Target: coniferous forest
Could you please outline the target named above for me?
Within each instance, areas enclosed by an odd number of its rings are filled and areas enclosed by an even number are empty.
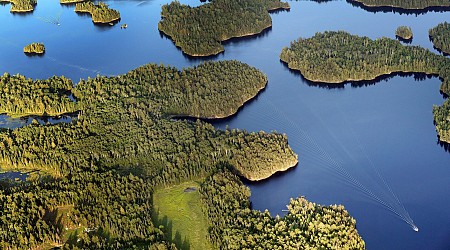
[[[246,1],[236,0],[215,0],[197,7],[191,7],[175,1],[162,7],[161,15],[162,19],[158,25],[158,29],[171,38],[178,47],[185,53],[192,56],[207,56],[217,54],[225,50],[221,42],[234,37],[242,37],[260,33],[265,29],[271,27],[272,21],[268,11],[280,9],[289,9],[289,4],[276,0],[250,0]]]
[[[446,22],[438,24],[436,27],[430,29],[429,32],[429,36],[435,48],[445,53],[450,53],[450,24]]]
[[[27,182],[1,181],[0,201],[2,226],[0,246],[4,249],[24,249],[54,246],[71,249],[121,249],[128,248],[151,249],[176,249],[175,245],[167,241],[163,227],[155,226],[152,221],[152,189],[185,181],[210,176],[202,187],[203,201],[210,223],[212,243],[225,247],[218,239],[233,239],[245,236],[245,241],[229,246],[230,249],[255,246],[267,247],[324,246],[363,248],[364,244],[355,229],[355,223],[341,207],[324,208],[301,199],[291,201],[289,216],[282,220],[249,209],[249,191],[237,178],[236,173],[250,180],[265,179],[275,172],[294,166],[298,158],[289,147],[285,135],[261,132],[253,133],[237,130],[216,130],[209,123],[198,121],[173,120],[174,115],[201,117],[216,114],[228,116],[265,86],[267,79],[261,72],[236,60],[207,63],[180,71],[174,68],[150,64],[116,77],[96,77],[81,81],[72,89],[70,81],[62,77],[55,77],[42,81],[29,79],[12,91],[1,93],[10,97],[9,106],[18,106],[15,111],[18,115],[31,109],[31,104],[13,97],[31,95],[31,91],[38,93],[35,99],[48,100],[39,102],[42,109],[31,111],[60,110],[63,105],[70,111],[79,110],[79,116],[71,123],[41,125],[37,123],[13,130],[3,129],[0,134],[1,158],[2,168],[24,169],[36,171]],[[11,83],[26,78],[4,74],[2,81],[7,86],[17,86]],[[218,184],[214,181],[223,181],[231,183],[220,188],[221,192],[215,193]],[[300,226],[301,216],[311,217],[316,218]],[[243,204],[236,207],[217,206],[217,202],[223,204]],[[68,94],[74,95],[76,103],[69,105]],[[286,243],[278,241],[277,235],[286,235]],[[237,201],[221,203],[230,196]],[[213,101],[223,105],[203,105]],[[248,235],[249,226],[257,231]],[[260,228],[272,228],[270,232],[263,232]],[[217,226],[217,220],[227,222]],[[233,214],[242,214],[237,219]]]
[[[285,62],[289,68],[300,71],[305,78],[315,82],[338,83],[352,81],[373,80],[380,76],[398,72],[422,73],[436,75],[442,80],[441,90],[445,95],[450,95],[450,66],[449,59],[441,55],[437,55],[426,49],[416,46],[406,46],[395,40],[387,38],[381,38],[373,40],[367,37],[356,36],[343,31],[329,31],[322,33],[317,33],[311,38],[301,38],[290,43],[290,47],[283,48],[280,57],[281,61]],[[450,122],[447,118],[448,110],[448,99],[446,104],[440,108],[434,107],[434,121],[438,124],[437,131],[441,141],[448,141],[448,134]]]

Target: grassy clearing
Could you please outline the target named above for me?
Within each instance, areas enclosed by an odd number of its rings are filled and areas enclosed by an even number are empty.
[[[154,195],[154,201],[155,211],[157,211],[157,218],[160,225],[164,225],[168,235],[166,237],[172,239],[175,244],[181,249],[190,249],[194,250],[213,249],[207,237],[208,228],[206,215],[203,213],[202,208],[201,199],[199,191],[199,183],[193,181],[189,181],[172,187],[157,190]],[[186,188],[195,188],[195,191],[185,192]]]

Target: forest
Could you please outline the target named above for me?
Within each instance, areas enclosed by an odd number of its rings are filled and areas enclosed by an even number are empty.
[[[11,3],[10,13],[11,12],[32,12],[37,2],[36,0],[1,0],[0,3]]]
[[[387,38],[381,38],[373,40],[367,37],[361,37],[342,31],[328,31],[323,33],[316,33],[313,37],[305,39],[301,38],[292,42],[289,48],[283,48],[280,57],[283,62],[287,63],[288,67],[295,70],[299,70],[305,78],[312,81],[332,83],[338,83],[350,81],[372,80],[379,76],[397,72],[413,72],[429,74],[438,74],[443,80],[443,85],[447,87],[450,77],[445,69],[449,67],[448,59],[433,53],[426,49],[416,46],[404,46],[398,41]]]
[[[0,78],[0,112],[12,117],[32,115],[45,116],[57,116],[66,113],[71,113],[76,111],[76,105],[70,98],[71,90],[73,85],[72,81],[64,77],[55,77],[55,76],[45,80],[33,80],[18,74],[16,75],[9,75],[8,73],[4,73]]]
[[[75,8],[75,12],[89,13],[92,17],[92,21],[95,23],[112,23],[116,21],[120,20],[120,15],[119,11],[112,9],[109,8],[108,5],[100,1],[96,4],[92,3],[94,2],[86,1],[88,2],[82,2],[76,3]]]
[[[238,37],[247,36],[260,33],[265,29],[271,27],[272,21],[268,11],[280,9],[290,9],[289,4],[276,0],[250,0],[246,1],[236,0],[215,0],[197,7],[192,7],[184,5],[177,1],[162,6],[161,16],[162,18],[158,25],[158,29],[172,39],[176,46],[180,47],[183,52],[192,56],[205,56],[214,55],[223,52],[224,48],[221,42],[234,37]]]
[[[395,34],[397,38],[399,38],[405,40],[412,40],[413,36],[413,33],[411,28],[406,26],[399,26],[396,30]]]
[[[238,130],[217,130],[211,125],[202,121],[174,120],[173,115],[209,116],[223,107],[222,114],[232,113],[250,97],[255,95],[268,80],[261,72],[245,64],[235,61],[208,62],[182,71],[162,65],[149,64],[116,77],[99,76],[81,81],[71,89],[70,81],[62,77],[55,77],[45,80],[33,80],[5,74],[2,79],[4,84],[21,79],[26,82],[13,91],[5,91],[2,95],[23,96],[32,95],[30,91],[37,91],[36,99],[49,99],[41,102],[44,110],[57,108],[68,102],[67,95],[71,90],[80,114],[70,123],[46,124],[35,123],[14,130],[4,129],[0,130],[1,168],[36,170],[26,182],[6,180],[0,181],[0,245],[2,249],[19,249],[59,247],[66,249],[176,249],[175,245],[168,241],[163,227],[153,224],[151,216],[153,207],[152,200],[153,190],[185,181],[208,177],[201,190],[209,221],[211,242],[219,247],[234,249],[254,246],[269,247],[321,246],[363,248],[364,244],[355,229],[355,222],[341,206],[322,207],[301,199],[291,201],[286,219],[271,218],[267,213],[249,210],[249,191],[235,174],[251,180],[265,179],[278,170],[294,166],[297,162],[297,156],[289,147],[286,135],[262,132],[254,133]],[[27,111],[29,103],[10,97],[11,103]],[[201,106],[213,100],[223,104],[232,100],[233,106]],[[227,238],[246,237],[229,246],[224,245]],[[178,103],[191,103],[191,109]],[[306,217],[309,224],[298,224]],[[229,183],[219,188],[222,182]],[[200,111],[196,107],[207,108]],[[202,81],[203,76],[209,81]]]
[[[450,7],[450,2],[446,0],[349,0],[347,1],[359,3],[368,7],[391,7],[411,10],[424,9],[432,7]]]
[[[277,215],[274,219],[267,210],[263,212],[250,209],[250,191],[237,176],[228,171],[226,166],[222,170],[207,178],[201,186],[200,192],[207,212],[210,230],[210,238],[216,249],[350,249],[365,249],[365,244],[359,235],[355,227],[355,221],[341,205],[323,206],[309,202],[303,197],[292,199],[288,205],[287,214],[282,218]]]
[[[373,40],[367,37],[356,36],[343,31],[329,31],[322,33],[317,33],[311,38],[301,38],[290,43],[290,47],[283,48],[280,57],[281,61],[285,62],[289,68],[300,71],[305,78],[315,82],[338,83],[352,81],[373,80],[380,76],[398,72],[424,73],[438,76],[442,81],[441,90],[445,95],[450,95],[450,66],[449,59],[441,55],[437,55],[426,49],[416,46],[404,46],[398,41],[387,38],[381,38]],[[440,126],[437,131],[444,142],[450,121],[446,118],[435,116],[443,111],[434,113],[436,122],[440,121]],[[448,109],[448,105],[441,108]]]
[[[429,31],[429,37],[433,44],[436,49],[445,53],[450,53],[450,23],[445,22],[439,24],[435,27],[431,28]]]
[[[450,101],[446,100],[442,106],[434,106],[433,108],[434,122],[436,126],[436,130],[438,131],[440,141],[447,142],[445,143],[450,143]]]

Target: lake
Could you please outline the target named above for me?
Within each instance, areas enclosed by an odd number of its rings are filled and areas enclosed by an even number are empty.
[[[434,51],[427,31],[441,22],[450,20],[450,12],[431,12],[420,14],[370,12],[343,1],[322,3],[300,1],[291,3],[291,10],[272,14],[273,27],[259,36],[246,39],[233,39],[225,43],[225,52],[211,60],[237,59],[256,67],[266,73],[269,79],[267,88],[233,117],[212,122],[218,128],[239,128],[251,131],[276,131],[288,134],[291,147],[299,154],[299,163],[296,168],[261,182],[248,183],[252,192],[251,200],[254,209],[271,211],[271,215],[282,214],[290,197],[305,196],[310,201],[325,205],[342,203],[357,221],[357,229],[365,241],[368,249],[450,249],[450,153],[438,143],[432,116],[432,106],[443,104],[444,98],[439,92],[439,78],[429,78],[422,75],[397,75],[374,82],[328,86],[313,84],[307,81],[298,73],[290,71],[279,59],[280,50],[298,37],[309,37],[326,30],[345,30],[351,33],[375,38],[383,36],[394,38],[396,28],[401,25],[411,26],[414,33],[412,45],[419,45]],[[0,6],[0,21],[4,24],[0,29],[0,72],[20,73],[33,78],[46,78],[53,75],[64,75],[76,82],[81,78],[93,77],[98,74],[111,75],[122,74],[143,64],[151,62],[175,66],[180,68],[195,65],[206,59],[197,59],[186,56],[168,39],[157,31],[157,24],[160,19],[160,7],[169,0],[139,1],[106,1],[111,7],[120,10],[122,21],[114,27],[93,25],[89,16],[76,14],[71,7],[60,6],[57,2],[40,0],[33,14],[13,15],[9,13],[9,5]],[[44,42],[47,51],[43,57],[26,57],[22,51],[23,47],[30,42]],[[420,230],[416,233],[401,217],[406,218],[407,211]],[[57,26],[43,20],[59,18],[61,26]],[[197,5],[201,2],[191,0],[179,2]],[[120,29],[120,24],[128,24],[128,29]],[[4,115],[0,123],[7,124]]]

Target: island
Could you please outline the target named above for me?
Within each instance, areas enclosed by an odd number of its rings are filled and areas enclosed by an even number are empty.
[[[413,33],[411,28],[406,26],[399,26],[396,30],[395,34],[398,39],[402,41],[409,42],[411,41],[413,37]]]
[[[266,178],[278,171],[297,165],[297,156],[289,146],[286,134],[255,132],[233,129],[218,130],[203,120],[173,119],[179,115],[193,117],[223,117],[233,114],[244,103],[256,95],[267,82],[266,76],[255,68],[237,61],[204,62],[196,67],[179,70],[170,66],[147,64],[122,75],[109,77],[99,76],[82,80],[72,88],[69,80],[62,77],[53,77],[46,80],[31,80],[19,75],[4,74],[1,82],[25,82],[17,88],[11,83],[0,89],[0,95],[8,98],[4,101],[8,107],[17,106],[16,113],[25,112],[34,104],[19,100],[20,95],[26,98],[35,92],[43,111],[67,106],[66,111],[79,110],[78,117],[70,123],[46,124],[33,123],[20,128],[0,130],[0,168],[37,170],[25,183],[18,181],[0,181],[0,206],[1,232],[9,232],[7,237],[0,236],[0,247],[8,249],[48,249],[56,247],[86,249],[129,249],[145,247],[151,249],[188,249],[191,233],[201,231],[203,235],[196,244],[221,248],[229,244],[236,248],[278,248],[307,246],[313,248],[323,248],[333,246],[340,248],[363,249],[365,245],[356,230],[355,221],[341,205],[322,206],[309,202],[302,197],[292,200],[288,206],[288,214],[283,218],[271,217],[269,213],[250,209],[250,192],[240,179],[258,180]],[[157,211],[171,213],[166,204],[184,209],[169,218],[187,220],[186,213],[207,223],[200,228],[174,226],[178,231],[172,231],[172,222],[158,216]],[[176,203],[168,202],[175,195],[180,198]],[[189,192],[182,191],[193,186]]]
[[[446,0],[347,0],[350,2],[362,5],[368,7],[388,7],[407,10],[422,10],[430,8],[439,7],[450,7],[450,2]]]
[[[40,43],[32,43],[27,45],[26,45],[23,50],[25,54],[41,54],[45,53],[45,48],[44,44]]]
[[[373,40],[367,37],[356,36],[343,31],[328,31],[323,33],[317,33],[311,38],[301,38],[291,43],[290,47],[283,48],[280,57],[281,61],[285,62],[289,68],[300,71],[305,78],[313,82],[341,83],[351,81],[373,80],[380,76],[387,75],[397,72],[414,73],[423,73],[433,75],[439,75],[443,80],[443,86],[447,88],[450,76],[444,69],[448,68],[449,64],[449,59],[433,53],[426,49],[416,46],[404,46],[397,40],[386,38],[381,38]]]
[[[450,23],[445,22],[439,24],[435,27],[431,28],[429,31],[429,37],[433,44],[436,49],[447,54],[450,54]]]
[[[37,2],[36,0],[0,0],[0,3],[11,3],[11,5],[10,12],[14,13],[14,12],[18,13],[23,12],[32,12]]]
[[[92,2],[88,1],[89,2],[82,2],[76,3],[75,10],[75,12],[83,13],[87,13],[91,14],[92,18],[92,21],[97,24],[113,24],[120,20],[120,12],[116,10],[112,9],[109,8],[108,5],[100,1],[99,1],[97,5]]]
[[[311,38],[301,38],[290,43],[290,47],[283,48],[280,57],[281,61],[287,64],[290,69],[299,71],[307,80],[322,83],[336,83],[355,82],[369,80],[374,80],[381,76],[399,72],[412,73],[421,73],[439,76],[442,81],[440,90],[446,95],[450,95],[450,60],[443,56],[437,55],[426,49],[416,46],[404,46],[397,40],[386,38],[381,38],[373,40],[367,37],[356,36],[343,31],[329,31],[322,33],[317,33]],[[440,108],[435,107],[434,112],[437,131],[442,141],[448,141],[448,126],[449,120],[447,115],[448,104]]]
[[[209,56],[218,54],[224,51],[224,46],[220,43],[231,38],[249,36],[261,33],[266,29],[272,26],[272,21],[268,11],[290,8],[288,4],[277,0],[250,0],[246,1],[234,0],[215,0],[197,7],[192,7],[184,5],[177,1],[162,6],[161,16],[162,18],[158,25],[158,29],[173,40],[176,46],[180,47],[183,52],[191,56]]]

